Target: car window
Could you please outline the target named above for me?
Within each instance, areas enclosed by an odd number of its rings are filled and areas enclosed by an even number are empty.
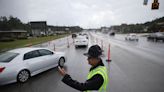
[[[40,55],[38,51],[39,50],[36,50],[34,51],[29,52],[24,55],[24,60],[33,58],[41,56]]]
[[[77,39],[86,39],[86,36],[78,36]]]
[[[164,34],[160,33],[156,33],[157,36],[162,36]]]
[[[41,56],[48,55],[52,55],[54,53],[48,50],[42,49],[40,50],[38,50]]]
[[[18,53],[6,52],[5,53],[1,53],[0,56],[0,62],[4,62],[5,63],[9,62],[15,58],[15,57],[19,55]]]
[[[132,35],[134,37],[137,35]]]
[[[160,33],[162,34],[163,37],[164,35],[164,33]]]

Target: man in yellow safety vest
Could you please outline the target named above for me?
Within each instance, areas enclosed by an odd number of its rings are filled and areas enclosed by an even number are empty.
[[[107,70],[103,63],[101,58],[102,52],[101,48],[97,45],[94,45],[90,47],[87,53],[83,54],[88,57],[88,62],[91,66],[90,71],[88,74],[87,81],[86,79],[85,83],[81,83],[77,81],[72,79],[69,74],[66,73],[64,69],[59,67],[59,72],[64,76],[62,80],[64,83],[80,91],[84,91],[88,92],[93,91],[103,92],[107,92],[108,78]]]

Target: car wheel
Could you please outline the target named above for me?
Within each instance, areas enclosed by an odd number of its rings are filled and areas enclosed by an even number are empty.
[[[23,83],[27,81],[30,77],[30,74],[28,70],[22,70],[18,73],[17,77],[17,81]]]
[[[58,66],[63,67],[65,62],[65,59],[63,57],[59,59]]]

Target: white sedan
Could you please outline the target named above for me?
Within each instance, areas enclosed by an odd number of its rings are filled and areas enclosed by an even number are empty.
[[[87,48],[88,44],[88,38],[87,40],[86,36],[77,36],[75,40],[75,44],[74,42],[76,48],[79,46],[86,46]]]
[[[0,85],[2,85],[15,82],[22,82],[22,83],[27,81],[30,77],[35,75],[52,68],[58,66],[64,66],[64,64],[66,60],[65,54],[62,52],[55,52],[51,50],[44,48],[38,48],[29,47],[25,48],[21,48],[8,51],[1,54],[0,55]]]
[[[139,40],[137,35],[135,34],[128,34],[125,38],[125,40],[134,41],[138,41]]]

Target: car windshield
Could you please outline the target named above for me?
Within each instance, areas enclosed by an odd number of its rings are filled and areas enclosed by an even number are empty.
[[[14,59],[17,55],[20,55],[18,53],[6,52],[5,53],[1,53],[0,56],[0,62],[7,63]]]
[[[133,35],[131,36],[135,36],[137,35]]]
[[[78,36],[77,39],[86,39],[86,37],[84,36]]]

